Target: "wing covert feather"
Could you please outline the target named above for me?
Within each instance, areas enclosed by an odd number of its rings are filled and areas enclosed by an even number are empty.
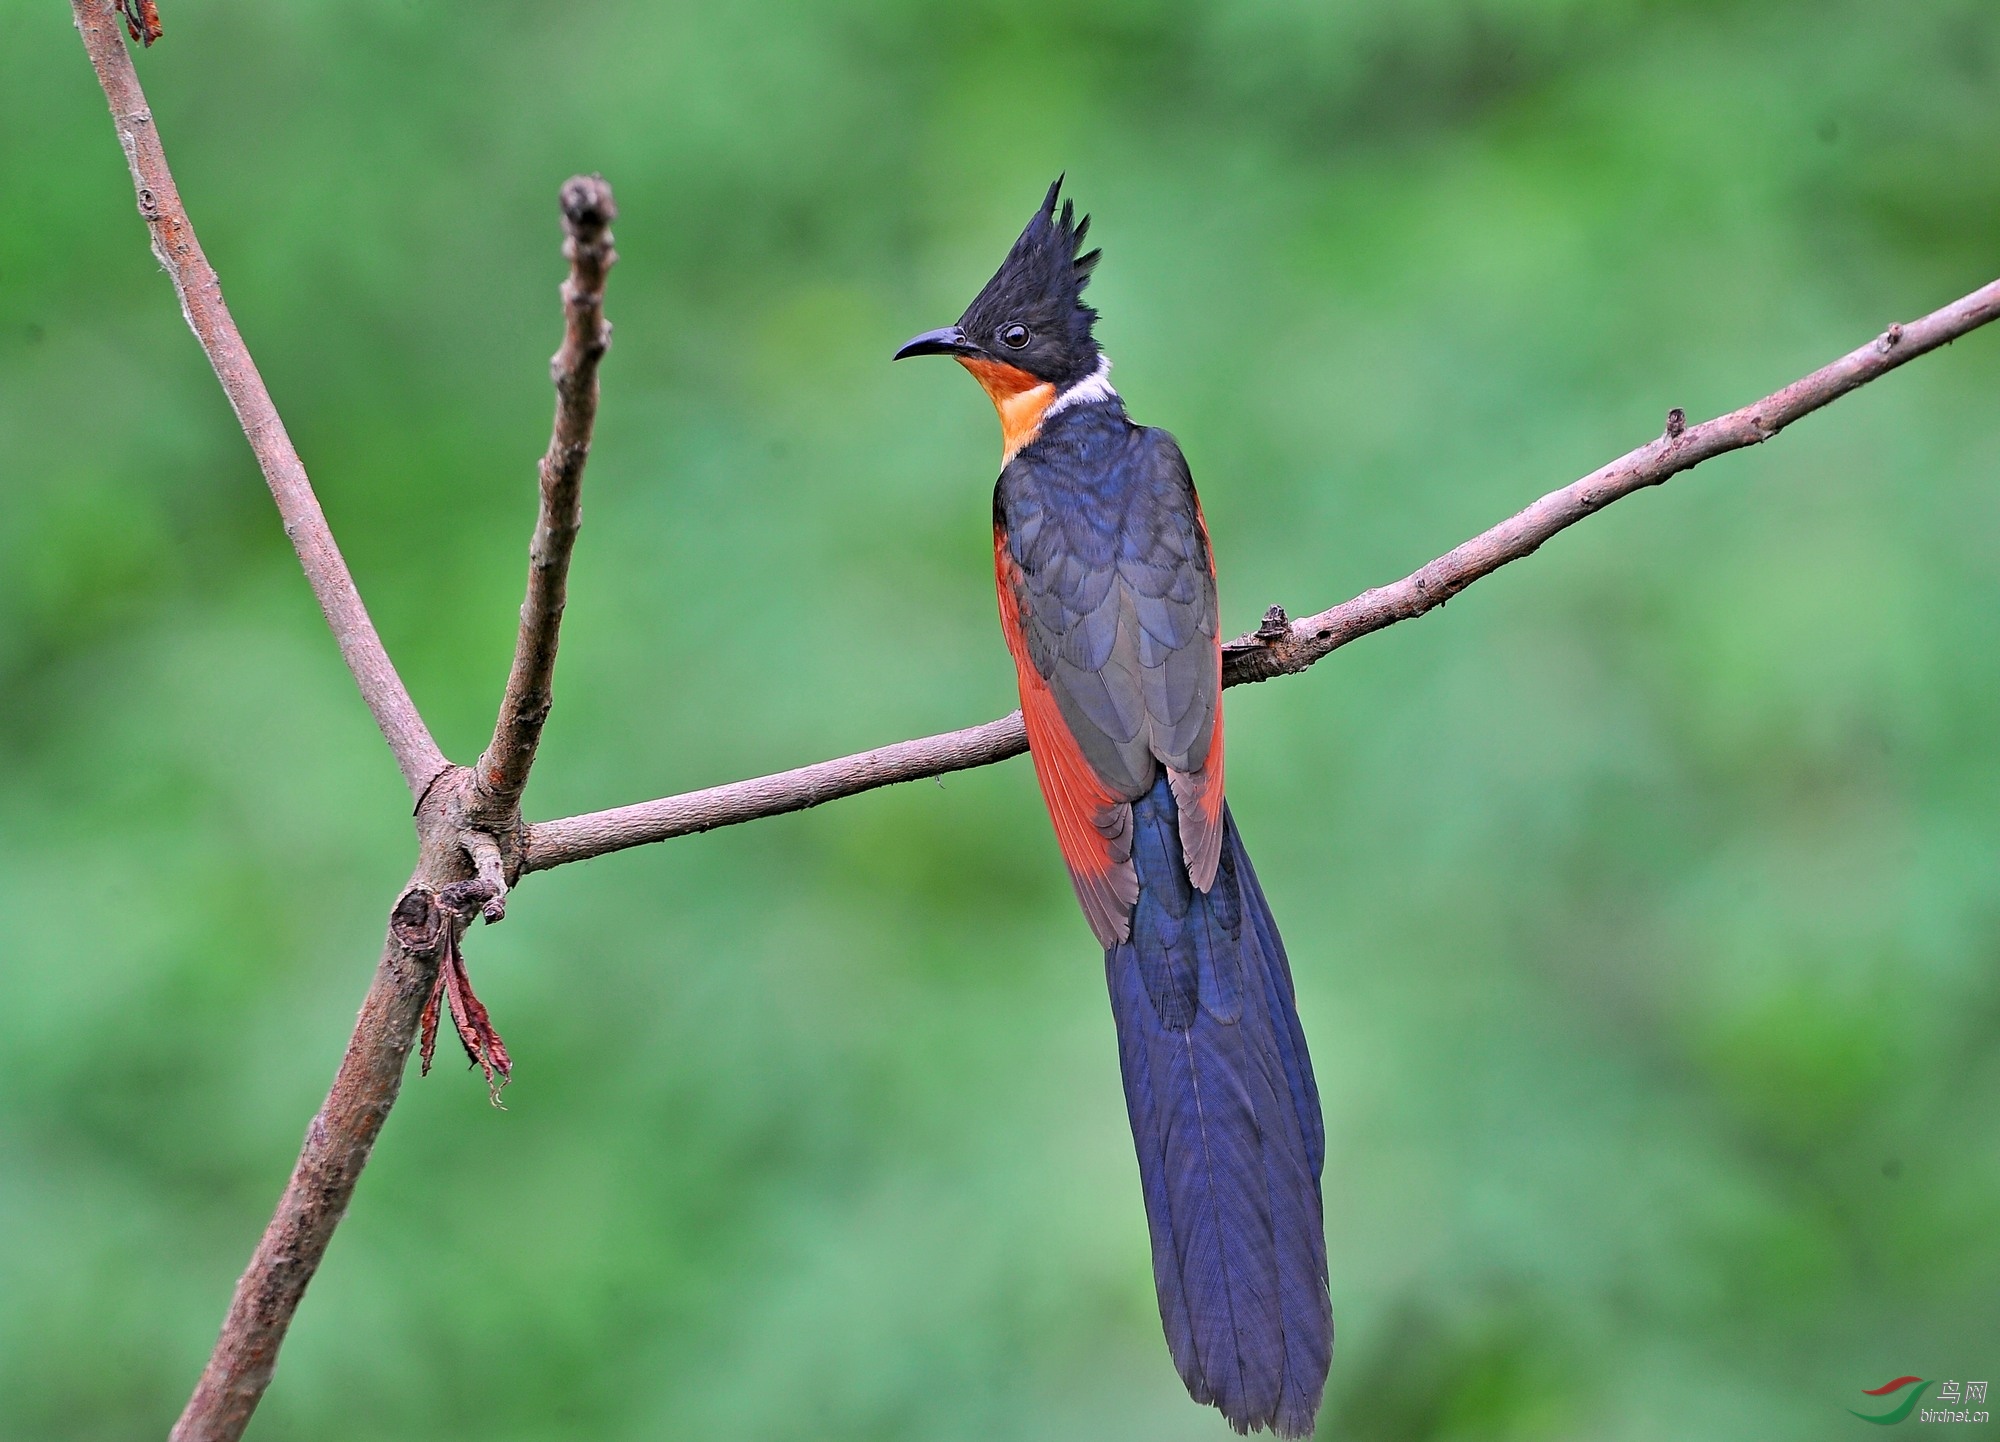
[[[1036,766],[1086,912],[1100,931],[1107,904],[1125,891],[1122,880],[1110,890],[1087,879],[1125,865],[1130,851],[1109,860],[1093,837],[1099,813],[1145,794],[1160,767],[1167,769],[1179,803],[1183,848],[1191,883],[1204,892],[1213,884],[1221,840],[1222,771],[1219,619],[1213,564],[1204,522],[1184,457],[1166,432],[1132,426],[1122,418],[1055,441],[1047,435],[1009,461],[996,492],[996,567],[1003,621],[1015,658]],[[1110,907],[1123,927],[1129,903]]]

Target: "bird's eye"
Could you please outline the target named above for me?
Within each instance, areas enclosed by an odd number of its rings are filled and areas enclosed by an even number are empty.
[[[1018,323],[1004,326],[998,335],[1001,340],[1009,348],[1017,350],[1024,348],[1029,342],[1031,336],[1027,327]]]

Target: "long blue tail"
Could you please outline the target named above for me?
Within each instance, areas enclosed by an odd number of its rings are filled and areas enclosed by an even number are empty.
[[[1325,1133],[1284,949],[1232,818],[1227,815],[1217,879],[1206,895],[1192,890],[1183,864],[1173,796],[1164,773],[1133,808],[1134,854],[1140,886],[1130,941],[1106,951],[1107,978],[1119,1038],[1123,1076],[1148,1216],[1160,1313],[1173,1360],[1194,1400],[1215,1405],[1238,1433],[1265,1426],[1287,1438],[1310,1435],[1329,1368],[1333,1341],[1320,1190]]]

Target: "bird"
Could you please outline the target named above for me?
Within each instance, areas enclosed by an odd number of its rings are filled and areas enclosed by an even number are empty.
[[[1304,1438],[1314,1428],[1334,1348],[1321,1189],[1326,1137],[1287,954],[1224,794],[1221,637],[1213,553],[1188,464],[1170,433],[1131,421],[1094,334],[1097,313],[1080,298],[1100,260],[1058,178],[1002,263],[955,324],[914,336],[893,357],[950,356],[973,375],[998,410],[1003,458],[992,501],[999,618],[1014,665],[1031,758],[1079,904],[1103,952],[1127,1107],[1142,1186],[1160,1314],[1172,1361],[1194,1402],[1215,1406],[1234,1429]]]

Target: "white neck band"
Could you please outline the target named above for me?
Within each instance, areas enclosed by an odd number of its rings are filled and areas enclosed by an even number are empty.
[[[1110,357],[1101,354],[1097,367],[1091,374],[1062,391],[1043,413],[1043,420],[1073,406],[1117,398],[1118,394],[1108,380],[1112,364]]]

